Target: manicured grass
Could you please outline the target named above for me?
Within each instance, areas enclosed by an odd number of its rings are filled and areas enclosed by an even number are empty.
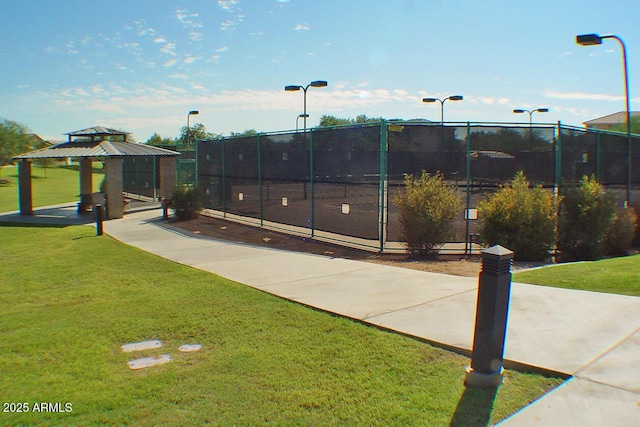
[[[77,201],[79,200],[79,172],[70,168],[57,166],[44,168],[32,165],[32,178],[33,206],[37,207]],[[2,169],[0,177],[0,212],[5,212],[18,210],[18,167],[7,166]],[[95,168],[92,181],[94,191],[98,191],[99,187],[104,175],[96,172]],[[96,162],[94,168],[100,167],[102,163]]]
[[[0,310],[2,317],[0,324],[0,394],[4,402],[49,402],[72,403],[72,413],[1,413],[0,424],[93,425],[242,425],[484,425],[502,420],[562,381],[540,375],[507,371],[505,383],[496,392],[463,388],[463,380],[468,358],[398,335],[298,305],[213,275],[171,262],[122,244],[106,236],[96,237],[92,227],[28,227],[0,225],[0,278]],[[169,364],[138,371],[128,370],[127,360],[167,353],[174,359]],[[120,345],[150,339],[162,339],[163,348],[130,354],[120,352]],[[204,349],[190,354],[177,352],[180,344],[201,343]]]
[[[600,292],[613,293],[625,295],[640,296],[640,255],[622,257],[589,262],[575,263],[531,270],[514,274],[513,280],[519,282],[540,285]]]

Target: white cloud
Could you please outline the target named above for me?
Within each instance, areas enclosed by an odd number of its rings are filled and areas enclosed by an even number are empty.
[[[165,67],[171,67],[175,65],[178,61],[177,59],[171,59],[162,64]]]
[[[310,28],[310,26],[306,23],[302,24],[297,24],[294,28],[295,31],[308,31]]]
[[[546,91],[544,94],[547,98],[569,100],[596,101],[607,101],[616,102],[624,99],[623,96],[607,94],[600,94],[580,92],[566,92],[550,91]]]
[[[164,53],[172,56],[176,56],[177,55],[175,51],[176,49],[176,44],[174,43],[167,43],[159,50]]]
[[[217,52],[224,52],[229,50],[229,47],[227,46],[223,46],[215,50]]]
[[[193,41],[197,41],[195,42],[202,41],[204,37],[204,36],[203,32],[199,31],[193,31],[193,30],[189,32],[189,38]]]
[[[230,20],[227,20],[220,23],[220,30],[222,31],[226,31],[231,30],[236,27],[234,26],[236,25],[234,21]]]
[[[167,43],[167,41],[164,37],[160,36],[158,37],[157,37],[152,41],[155,43]]]
[[[235,6],[239,3],[239,0],[217,0],[217,2],[218,6],[225,10],[233,10]]]

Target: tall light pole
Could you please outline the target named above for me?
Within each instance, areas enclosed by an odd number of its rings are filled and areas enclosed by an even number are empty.
[[[532,117],[534,112],[545,113],[549,111],[549,109],[547,108],[538,108],[533,110],[521,109],[515,109],[514,108],[513,113],[519,114],[526,113],[524,112],[529,113],[530,119],[530,127],[529,131],[530,135],[530,145],[529,149],[531,150],[533,145],[532,121]]]
[[[532,125],[532,116],[534,112],[545,113],[549,111],[549,109],[547,108],[538,108],[533,110],[519,109],[515,109],[514,108],[513,113],[529,113],[530,119],[530,128]]]
[[[628,76],[627,57],[625,42],[619,36],[613,35],[584,34],[576,36],[576,43],[582,46],[601,45],[603,39],[611,38],[617,40],[621,46],[623,66],[626,106],[627,138],[627,170],[628,168],[627,179],[626,202],[627,206],[631,206],[631,190],[632,170],[631,151],[632,147],[631,140],[631,121],[630,102]]]
[[[441,124],[445,123],[444,122],[444,105],[445,101],[449,100],[454,101],[459,101],[463,100],[463,96],[461,95],[452,95],[443,99],[437,98],[423,98],[422,102],[429,103],[440,102],[441,106]]]
[[[304,92],[304,108],[302,117],[305,119],[303,121],[305,133],[307,129],[306,120],[308,116],[306,109],[306,99],[307,91],[309,87],[325,87],[328,85],[327,81],[321,80],[313,81],[306,86],[298,85],[289,85],[285,86],[285,91],[297,91],[302,89]]]
[[[198,115],[200,111],[196,110],[192,110],[188,112],[187,117],[187,124],[186,139],[185,144],[187,144],[189,143],[189,139],[190,125],[189,120],[191,115]]]

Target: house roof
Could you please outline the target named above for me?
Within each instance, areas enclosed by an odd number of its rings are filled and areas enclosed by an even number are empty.
[[[18,160],[34,159],[53,158],[100,158],[130,156],[179,156],[179,152],[148,145],[119,141],[72,141],[59,144],[19,155],[12,158]]]
[[[501,159],[515,159],[516,157],[508,153],[499,151],[489,150],[475,150],[470,153],[472,158],[478,158]]]
[[[608,115],[587,121],[583,123],[586,127],[597,125],[601,125],[620,124],[626,122],[626,111],[619,112]],[[631,114],[632,117],[640,116],[640,111],[632,111]]]

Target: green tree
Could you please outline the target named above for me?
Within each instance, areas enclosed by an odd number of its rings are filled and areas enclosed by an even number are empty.
[[[368,123],[379,122],[385,119],[381,117],[369,117],[364,114],[360,114],[355,118],[339,118],[332,115],[325,115],[321,116],[319,126],[322,127],[326,127],[343,125]]]
[[[167,137],[162,137],[157,133],[155,133],[149,137],[145,142],[145,144],[155,146],[159,146],[176,145],[176,139],[174,139]]]
[[[257,135],[258,132],[254,129],[248,129],[241,132],[234,132],[232,131],[230,135],[232,137],[246,137],[253,136]]]
[[[14,156],[25,152],[27,152],[40,147],[34,147],[34,141],[35,139],[27,127],[11,120],[3,120],[0,124],[0,173],[2,168],[2,167],[9,163]]]
[[[187,142],[193,143],[198,140],[204,140],[217,139],[221,137],[221,135],[208,132],[203,124],[197,123],[187,128],[187,126],[182,126],[180,134],[176,140],[180,144],[189,143]],[[187,129],[188,133],[189,141],[187,141]]]

